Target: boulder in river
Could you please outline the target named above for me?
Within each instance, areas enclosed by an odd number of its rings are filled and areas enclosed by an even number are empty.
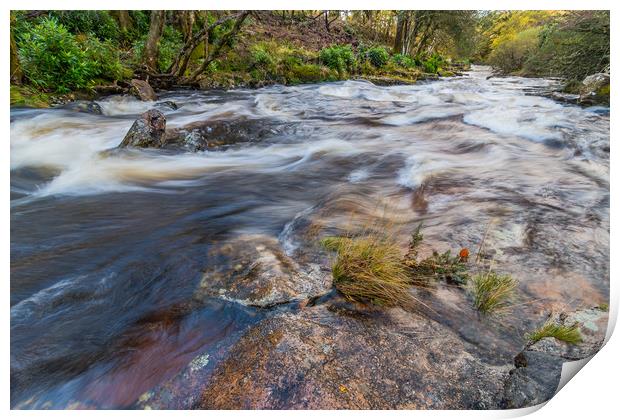
[[[196,297],[214,296],[252,306],[265,307],[312,298],[328,293],[332,286],[330,269],[324,270],[317,263],[302,267],[283,252],[276,238],[264,235],[244,235],[234,240],[216,246],[209,252],[209,259],[215,262],[204,275],[197,293]]]
[[[68,103],[65,107],[67,109],[78,112],[83,112],[98,115],[102,115],[102,110],[99,104],[94,101],[89,101],[80,100]]]
[[[137,79],[132,79],[130,83],[131,84],[130,93],[137,97],[139,99],[143,101],[153,101],[157,100],[157,96],[155,92],[148,82],[148,81]]]
[[[579,91],[580,95],[580,102],[589,104],[604,103],[609,103],[610,87],[610,75],[605,73],[595,73],[597,74],[590,75],[584,78]]]
[[[166,118],[162,112],[154,109],[152,109],[142,114],[133,124],[119,146],[121,148],[131,147],[154,148],[164,147],[166,135]]]

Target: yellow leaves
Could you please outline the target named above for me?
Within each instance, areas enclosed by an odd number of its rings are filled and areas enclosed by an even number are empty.
[[[342,385],[339,385],[339,391],[342,393],[346,393],[348,392],[348,388],[344,385],[340,384]]]

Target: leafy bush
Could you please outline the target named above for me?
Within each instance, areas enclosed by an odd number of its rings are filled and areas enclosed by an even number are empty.
[[[520,70],[531,56],[535,54],[539,44],[539,39],[540,27],[533,27],[520,32],[513,37],[498,45],[491,53],[489,57],[490,64],[498,68],[504,73],[511,73]]]
[[[288,74],[287,77],[288,82],[293,83],[305,83],[318,82],[323,81],[328,79],[330,75],[330,71],[325,67],[320,66],[315,64],[300,64],[293,67]]]
[[[375,67],[379,68],[384,66],[388,62],[389,58],[389,54],[384,47],[374,47],[367,50],[366,55],[371,64]]]
[[[120,35],[120,30],[114,18],[110,15],[108,11],[88,10],[64,10],[60,11],[50,11],[49,16],[53,17],[70,32],[74,34],[88,34],[93,35],[102,40],[118,40]]]
[[[354,53],[350,45],[346,45],[342,46],[333,46],[322,49],[319,54],[319,61],[331,69],[338,71],[339,74],[354,71],[356,62]]]
[[[416,63],[414,59],[407,55],[401,54],[394,54],[396,55],[392,56],[392,60],[396,65],[407,68],[411,68],[416,66]]]
[[[163,72],[167,70],[172,64],[176,56],[182,47],[183,43],[183,36],[179,31],[170,26],[166,26],[159,43],[158,65],[158,69]],[[133,64],[140,64],[142,57],[142,52],[144,48],[148,34],[144,34],[142,37],[135,41],[132,48],[133,54],[132,60]]]
[[[421,60],[421,64],[425,72],[430,73],[437,73],[444,61],[443,57],[437,54],[434,54],[425,60]]]
[[[87,87],[91,79],[93,72],[86,53],[80,46],[74,36],[54,18],[45,18],[28,32],[20,34],[19,56],[25,74],[32,84],[46,90],[52,89],[64,94],[70,90]]]
[[[111,80],[119,80],[123,78],[125,70],[120,61],[118,49],[114,43],[110,40],[102,41],[94,37],[85,37],[80,42],[80,47],[84,50],[90,69],[90,77]]]
[[[255,66],[261,67],[265,69],[273,65],[274,64],[274,60],[270,53],[266,50],[265,46],[261,45],[254,45],[251,50],[252,60]]]

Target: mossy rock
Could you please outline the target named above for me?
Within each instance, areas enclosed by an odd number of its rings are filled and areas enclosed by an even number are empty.
[[[49,94],[37,91],[37,90],[31,87],[11,85],[10,88],[10,106],[14,106],[38,108],[47,108],[51,106],[52,99]]]

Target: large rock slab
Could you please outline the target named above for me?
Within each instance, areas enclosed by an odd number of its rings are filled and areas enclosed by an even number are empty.
[[[150,148],[159,148],[164,146],[166,139],[166,118],[162,112],[154,109],[152,109],[142,114],[133,124],[128,132],[119,146],[121,148],[131,147]]]
[[[229,357],[216,367],[195,407],[207,409],[483,409],[496,407],[509,366],[494,366],[483,363],[466,351],[458,336],[442,325],[421,316],[393,308],[388,312],[365,310],[338,302],[310,307],[296,313],[280,313],[251,328],[229,352]]]
[[[283,252],[277,239],[266,235],[243,235],[235,239],[214,246],[208,254],[213,263],[204,275],[197,293],[197,297],[211,296],[238,302],[244,305],[264,307],[312,298],[328,293],[332,286],[331,272],[315,264],[308,264],[303,267]]]

